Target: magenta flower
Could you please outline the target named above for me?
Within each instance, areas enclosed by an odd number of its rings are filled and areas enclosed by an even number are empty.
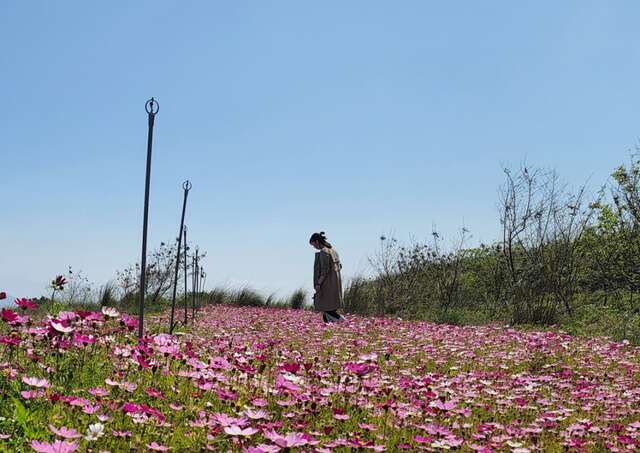
[[[0,336],[0,344],[4,344],[10,346],[15,346],[20,345],[21,341],[19,337],[11,336]]]
[[[138,325],[138,319],[136,318],[131,317],[125,313],[123,313],[120,322],[129,330],[134,330]]]
[[[281,369],[288,372],[293,374],[297,374],[300,368],[300,364],[296,363],[285,363],[285,364],[281,366]]]
[[[62,291],[67,283],[67,281],[65,277],[61,275],[56,277],[56,278],[52,280],[51,285],[52,288],[57,291]]]
[[[351,372],[351,373],[355,374],[359,376],[363,376],[367,374],[371,371],[371,367],[367,364],[355,363],[347,363],[344,368]]]
[[[16,321],[18,318],[18,314],[13,311],[12,310],[3,308],[0,312],[0,315],[4,321],[10,323]]]
[[[156,451],[166,451],[170,450],[170,447],[164,446],[159,444],[154,441],[150,444],[145,445],[150,449]]]
[[[77,449],[78,445],[76,442],[69,442],[57,440],[52,443],[41,442],[34,440],[31,444],[32,449],[40,453],[69,453],[73,452]]]
[[[141,409],[137,404],[128,402],[123,404],[122,409],[125,413],[136,413],[141,412]]]
[[[24,298],[20,298],[22,299],[16,299],[14,303],[24,310],[29,310],[36,309],[38,305],[31,300]]]

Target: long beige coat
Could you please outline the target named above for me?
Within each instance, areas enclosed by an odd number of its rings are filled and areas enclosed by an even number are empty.
[[[343,297],[341,275],[342,264],[338,255],[334,248],[325,248],[315,254],[314,273],[314,286],[320,286],[320,291],[315,294],[314,299],[314,308],[318,311],[331,311],[342,307],[343,303]]]

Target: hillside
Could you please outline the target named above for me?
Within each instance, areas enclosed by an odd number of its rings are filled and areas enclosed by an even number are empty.
[[[121,451],[138,450],[275,452],[280,451],[408,451],[452,449],[471,451],[598,451],[606,447],[622,449],[640,445],[640,349],[629,345],[547,332],[524,332],[502,327],[461,327],[387,319],[352,317],[342,325],[323,325],[315,313],[296,310],[210,306],[199,312],[195,329],[171,336],[160,332],[167,316],[153,318],[152,335],[138,345],[134,320],[111,309],[100,312],[59,312],[53,320],[27,328],[27,319],[5,309],[0,324],[1,362],[0,387],[8,403],[0,406],[0,451]]]

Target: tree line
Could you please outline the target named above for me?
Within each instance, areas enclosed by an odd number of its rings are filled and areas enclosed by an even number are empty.
[[[515,169],[504,168],[504,180],[500,188],[497,218],[501,235],[492,243],[469,248],[470,232],[463,227],[455,238],[445,238],[434,229],[429,240],[404,244],[391,237],[380,237],[380,249],[369,259],[375,272],[373,277],[353,279],[346,288],[345,301],[347,311],[458,323],[473,323],[499,320],[515,324],[559,325],[587,333],[590,329],[615,330],[616,337],[640,341],[640,307],[637,294],[640,288],[640,159],[633,153],[629,163],[616,168],[606,185],[591,196],[584,185],[573,191],[554,171],[525,166]]]

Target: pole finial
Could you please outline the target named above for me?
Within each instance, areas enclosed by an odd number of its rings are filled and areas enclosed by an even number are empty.
[[[145,108],[146,112],[150,115],[154,115],[158,113],[159,109],[159,104],[155,99],[153,96],[152,98],[148,100],[145,104]]]

